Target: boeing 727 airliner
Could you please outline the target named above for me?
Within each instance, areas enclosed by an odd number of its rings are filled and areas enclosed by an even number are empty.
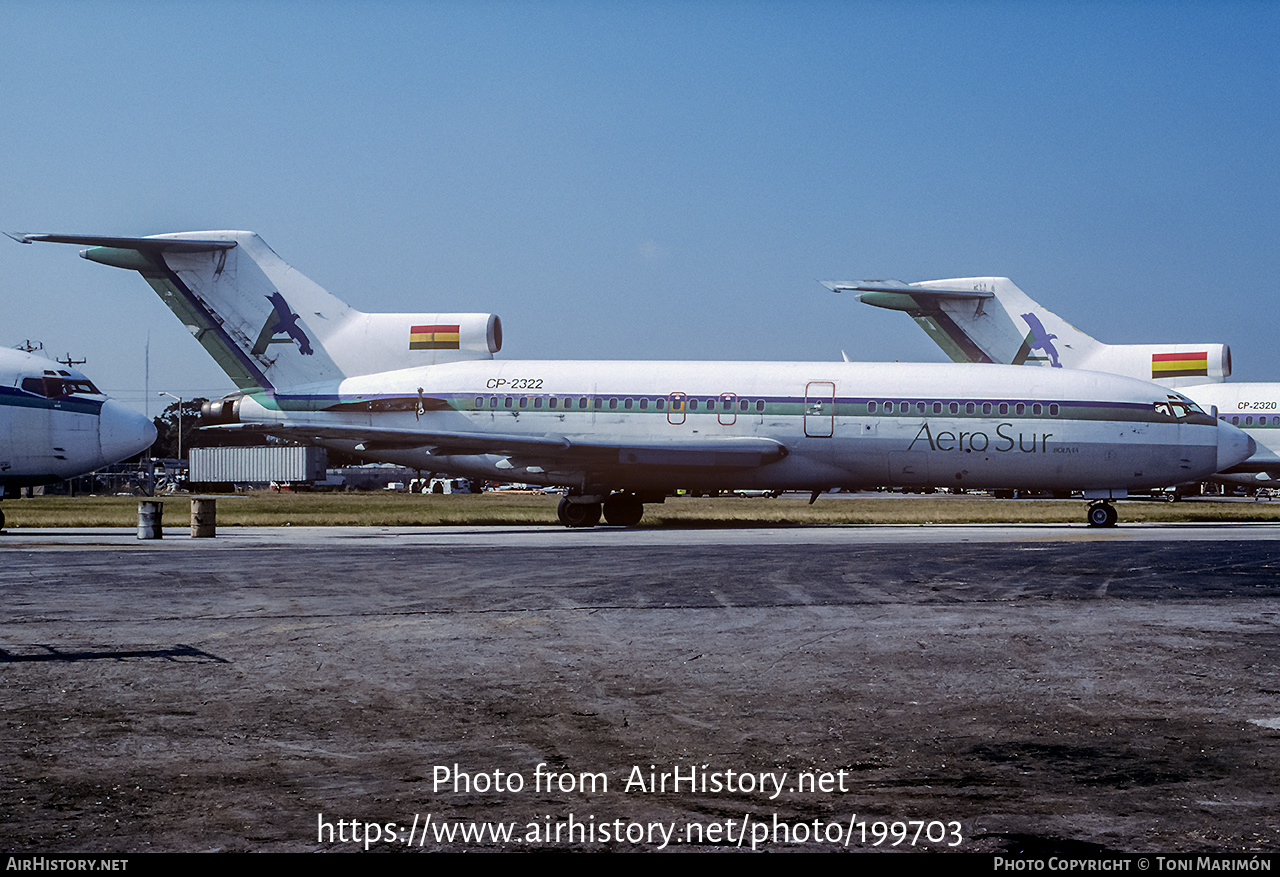
[[[498,361],[502,324],[493,314],[367,314],[354,310],[293,269],[252,232],[215,230],[126,239],[70,235],[13,235],[17,240],[82,244],[88,260],[138,271],[241,389],[206,407],[205,421],[358,452],[368,458],[481,478],[568,487],[558,515],[566,526],[638,523],[645,502],[660,502],[676,488],[820,491],[889,485],[1080,490],[1091,499],[1089,523],[1110,526],[1117,518],[1108,498],[1203,477],[1252,454],[1253,442],[1236,428],[1215,422],[1184,396],[1148,382],[1090,372],[971,366],[796,362]]]
[[[53,483],[90,472],[142,452],[153,443],[157,434],[153,422],[104,396],[86,376],[68,366],[19,350],[0,349],[0,493],[6,496],[18,488]],[[0,528],[4,519],[0,511]]]

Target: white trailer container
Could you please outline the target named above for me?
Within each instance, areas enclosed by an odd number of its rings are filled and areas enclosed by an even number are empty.
[[[227,447],[191,448],[189,455],[189,481],[203,483],[267,484],[273,482],[306,482],[323,481],[326,476],[327,455],[323,448],[286,446],[257,446],[253,447]]]

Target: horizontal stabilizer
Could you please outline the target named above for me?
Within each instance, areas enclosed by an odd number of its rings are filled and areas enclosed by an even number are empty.
[[[994,298],[994,292],[968,289],[923,288],[893,280],[865,280],[861,281],[820,281],[824,286],[835,292],[884,293],[907,293],[921,302],[929,299],[938,300],[977,300]]]
[[[48,242],[144,251],[179,252],[202,252],[229,249],[237,245],[236,241],[222,240],[189,240],[151,237],[137,238],[51,234],[27,234],[6,232],[5,234],[20,243]]]

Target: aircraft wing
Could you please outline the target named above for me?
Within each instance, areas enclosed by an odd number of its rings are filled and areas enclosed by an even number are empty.
[[[431,432],[362,426],[352,427],[273,424],[235,424],[204,428],[254,431],[304,441],[354,441],[358,450],[400,450],[429,448],[434,456],[496,455],[516,458],[526,463],[552,462],[562,465],[597,463],[632,465],[757,468],[782,459],[788,452],[785,446],[773,439],[749,437],[721,437],[638,440],[618,442],[573,438],[550,434],[540,436],[487,433]]]

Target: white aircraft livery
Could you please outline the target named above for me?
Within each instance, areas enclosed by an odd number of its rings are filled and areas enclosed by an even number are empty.
[[[1210,414],[1241,428],[1255,440],[1258,449],[1250,459],[1216,475],[1212,480],[1253,486],[1280,485],[1280,383],[1222,383],[1232,372],[1229,346],[1219,343],[1110,345],[1098,341],[1035,302],[1006,277],[972,277],[906,284],[895,281],[823,282],[836,292],[857,292],[860,302],[910,314],[953,361],[1001,363],[1059,368],[1090,369],[1135,377],[1178,388]]]
[[[85,375],[65,365],[20,350],[0,349],[0,487],[6,496],[18,488],[53,483],[87,473],[145,451],[155,441],[156,431],[153,422],[103,395]]]
[[[890,485],[1079,490],[1091,499],[1089,523],[1113,525],[1116,511],[1106,500],[1134,491],[1197,479],[1249,457],[1254,443],[1239,430],[1213,420],[1185,397],[1149,382],[1091,372],[959,365],[792,362],[500,361],[502,326],[494,314],[365,314],[351,308],[287,265],[254,232],[209,231],[126,238],[61,235],[13,235],[16,240],[84,244],[83,258],[139,272],[241,389],[207,407],[204,420],[229,428],[257,430],[421,469],[569,488],[558,515],[566,526],[638,523],[645,502],[660,502],[676,488],[822,491]]]

